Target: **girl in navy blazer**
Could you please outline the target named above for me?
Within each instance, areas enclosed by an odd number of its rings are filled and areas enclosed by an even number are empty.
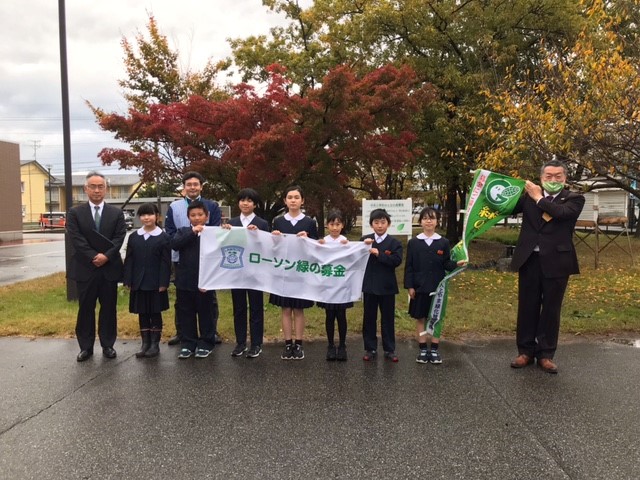
[[[425,329],[425,320],[428,316],[433,298],[430,293],[435,291],[439,283],[445,276],[447,271],[452,271],[457,267],[456,263],[450,259],[450,241],[435,232],[439,220],[437,211],[429,207],[424,207],[419,214],[419,222],[423,232],[408,241],[404,277],[404,286],[408,291],[410,299],[409,308],[409,315],[416,320],[417,339],[419,344],[419,354],[415,362],[441,364],[442,360],[438,350],[439,344],[439,338],[431,338],[431,350],[428,349],[428,338],[422,335]]]
[[[284,360],[300,360],[304,358],[304,353],[302,344],[305,322],[304,309],[313,306],[313,301],[302,299],[287,297],[271,294],[269,299],[270,303],[282,308],[282,328],[285,339],[285,348],[280,357]],[[287,234],[318,239],[317,226],[315,220],[305,215],[301,210],[304,203],[304,195],[301,187],[295,185],[287,188],[284,193],[284,201],[288,212],[274,220],[272,233],[276,235]],[[292,340],[295,333],[295,344]]]
[[[142,224],[141,228],[131,234],[127,242],[123,283],[130,291],[129,312],[138,314],[142,343],[141,350],[135,354],[137,358],[154,357],[158,355],[163,322],[161,312],[169,308],[169,303],[167,290],[170,282],[171,263],[169,237],[161,228],[157,226],[158,212],[157,206],[152,203],[145,203],[139,207],[137,213]]]

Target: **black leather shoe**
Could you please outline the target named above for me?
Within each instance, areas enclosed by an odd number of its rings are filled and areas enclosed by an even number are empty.
[[[179,336],[177,335],[175,335],[168,340],[167,344],[170,346],[174,346],[180,344],[181,341]]]
[[[93,354],[93,353],[87,350],[82,350],[77,356],[77,361],[79,362],[83,362],[89,359]]]
[[[222,339],[218,334],[216,331],[214,338],[215,345],[216,344],[220,344],[222,343]]]
[[[103,355],[107,358],[111,359],[116,358],[117,354],[115,350],[111,347],[104,347],[103,350]]]

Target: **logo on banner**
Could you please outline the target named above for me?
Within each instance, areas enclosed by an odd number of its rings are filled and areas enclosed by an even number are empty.
[[[236,269],[243,268],[243,260],[242,256],[245,248],[238,246],[225,246],[221,248],[222,258],[220,266],[226,269]]]
[[[504,179],[496,179],[488,183],[486,190],[487,194],[486,196],[488,201],[495,206],[499,207],[509,202],[512,197],[520,194],[521,190],[519,187],[513,185],[508,181]]]

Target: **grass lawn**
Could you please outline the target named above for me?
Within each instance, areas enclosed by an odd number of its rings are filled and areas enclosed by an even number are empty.
[[[582,274],[571,278],[564,303],[561,333],[575,335],[603,335],[632,336],[640,333],[640,258],[633,267],[629,254],[612,244],[600,254],[599,269],[594,269],[594,254],[584,244],[577,245]],[[506,245],[515,243],[518,232],[516,228],[496,227],[470,245],[470,256],[472,267],[452,280],[443,338],[455,339],[467,336],[497,336],[514,334],[517,305],[517,274],[497,272],[491,265],[505,254]],[[0,335],[73,337],[78,304],[66,301],[66,288],[64,272],[43,278],[0,287]],[[128,313],[128,292],[121,287],[118,305],[119,338],[138,337],[137,315]],[[396,330],[398,337],[409,337],[414,334],[415,323],[407,314],[408,296],[403,288],[397,297]],[[219,332],[228,341],[234,340],[230,292],[221,290],[218,294],[220,309]],[[305,334],[308,339],[325,338],[324,311],[316,307],[306,310],[307,322]],[[280,309],[269,305],[265,294],[265,340],[281,340]],[[356,302],[354,308],[348,310],[349,331],[354,335],[361,334],[362,303]],[[164,313],[165,323],[164,337],[174,335],[173,307]],[[640,250],[640,239],[631,238],[632,248],[636,256]],[[401,286],[404,265],[396,269]],[[172,305],[174,288],[170,290]]]

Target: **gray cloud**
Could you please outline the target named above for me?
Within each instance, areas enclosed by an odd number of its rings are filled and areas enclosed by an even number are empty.
[[[113,0],[106,2],[88,2],[84,0],[66,0],[66,13],[72,152],[73,169],[84,170],[101,167],[96,154],[103,148],[119,145],[110,135],[98,129],[85,100],[108,111],[125,111],[126,107],[116,80],[124,78],[123,53],[120,43],[123,35],[132,40],[138,32],[145,32],[149,11],[155,16],[161,31],[180,52],[181,66],[186,69],[200,69],[210,57],[217,61],[230,53],[226,39],[268,33],[269,28],[282,23],[283,19],[267,10],[260,0],[182,0],[178,2],[165,1]],[[54,173],[62,173],[63,159],[59,57],[58,6],[55,0],[0,1],[0,140],[21,143],[21,159],[34,159],[34,140],[40,146],[35,151],[36,159],[44,165],[51,165]]]

